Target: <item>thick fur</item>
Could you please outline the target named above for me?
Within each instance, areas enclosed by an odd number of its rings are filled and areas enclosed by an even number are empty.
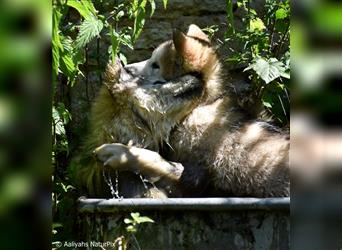
[[[126,69],[145,83],[149,91],[144,91],[144,98],[139,98],[141,86],[131,91],[120,93],[119,100],[120,106],[115,107],[109,105],[113,97],[102,93],[108,100],[103,102],[101,94],[93,109],[94,130],[102,130],[93,133],[92,137],[102,137],[97,141],[120,142],[115,144],[106,144],[96,149],[97,157],[111,169],[120,170],[137,171],[145,175],[152,176],[154,180],[167,179],[168,185],[184,196],[224,195],[266,197],[289,196],[289,165],[288,161],[289,139],[287,134],[265,122],[248,119],[236,109],[226,90],[228,85],[222,78],[221,65],[217,56],[206,35],[196,25],[191,25],[186,35],[178,31],[174,32],[172,41],[165,42],[156,49],[149,60],[127,66]],[[170,80],[180,78],[194,73],[201,81],[191,81],[186,85],[179,84],[179,89],[186,88],[182,95],[175,96],[173,90],[165,93],[161,90],[165,85],[171,90]],[[103,127],[103,123],[112,125],[109,133]],[[165,147],[157,153],[149,154],[150,150],[159,151],[158,144]],[[113,126],[113,114],[120,122],[117,126]],[[144,121],[137,124],[135,112]],[[134,146],[126,145],[132,137],[134,141]],[[140,131],[139,126],[144,123],[144,129]],[[117,73],[109,73],[115,79]],[[108,115],[98,115],[102,112],[108,112]],[[164,107],[161,113],[158,107]],[[149,104],[147,109],[145,97]],[[110,136],[102,135],[107,132]],[[94,146],[99,143],[90,143]]]
[[[125,171],[119,173],[119,194],[125,197],[165,197],[165,193],[172,193],[176,196],[179,192],[174,184],[170,185],[167,178],[168,172],[175,173],[182,172],[183,168],[180,164],[165,161],[160,163],[161,157],[156,153],[152,153],[144,148],[156,151],[168,140],[172,130],[190,111],[200,97],[203,85],[197,77],[186,75],[165,84],[147,84],[139,78],[128,78],[119,61],[113,64],[109,62],[105,75],[105,84],[101,89],[92,107],[90,117],[90,132],[85,140],[81,155],[73,162],[73,175],[78,187],[87,195],[91,197],[111,197],[110,189],[104,179],[104,174],[111,176],[113,184],[117,174],[110,168],[104,169],[103,163],[97,161],[93,154],[95,149],[105,143],[121,142],[126,145],[131,144],[140,153],[149,156],[148,160],[158,162],[160,170],[163,165],[166,169],[166,178],[160,178],[161,172],[144,171],[144,175],[152,182],[159,181],[158,188],[144,188],[148,183],[143,185],[141,178],[135,173]],[[134,158],[139,158],[139,163],[144,162],[143,157],[138,157],[135,153],[125,154],[125,148],[119,146],[116,151],[118,156],[120,165],[124,167],[125,157],[130,159],[129,164],[132,170],[140,172],[133,162]],[[99,159],[104,161],[109,158],[113,161],[113,150],[108,153],[103,149],[103,156]],[[169,176],[172,181],[174,176]],[[106,147],[111,150],[114,147]],[[151,165],[150,161],[146,166]]]

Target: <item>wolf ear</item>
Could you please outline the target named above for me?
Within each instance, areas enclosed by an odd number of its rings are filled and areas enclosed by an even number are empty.
[[[184,51],[186,40],[187,39],[186,35],[182,32],[176,29],[173,30],[173,34],[172,36],[174,45],[177,51],[180,52]]]
[[[209,38],[197,25],[193,24],[192,23],[189,27],[187,34],[187,36],[194,37],[205,41],[209,43],[210,43],[210,39]]]

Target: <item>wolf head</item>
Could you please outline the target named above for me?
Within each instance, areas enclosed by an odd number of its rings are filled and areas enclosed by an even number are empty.
[[[128,73],[122,66],[119,60],[114,63],[108,63],[105,75],[105,83],[106,87],[103,92],[107,97],[109,91],[111,101],[109,103],[114,111],[112,115],[114,118],[109,126],[115,126],[115,129],[110,129],[112,137],[121,142],[132,140],[134,144],[149,148],[156,149],[165,142],[168,142],[169,135],[173,127],[179,123],[193,108],[199,101],[203,93],[203,85],[202,80],[195,76],[191,75],[184,75],[161,84],[149,83],[140,77],[135,77]],[[95,112],[95,116],[100,115],[104,110],[101,108]]]
[[[194,74],[200,76],[204,84],[204,94],[209,98],[217,96],[221,91],[221,66],[214,48],[213,48],[207,35],[197,26],[193,24],[191,24],[186,34],[178,30],[174,30],[172,40],[164,42],[154,50],[151,57],[144,61],[127,65],[125,69],[131,74],[142,79],[145,83],[152,84],[163,84],[171,80],[187,74]]]
[[[142,119],[141,124],[147,125],[147,130],[154,134],[152,136],[154,142],[167,141],[172,128],[184,119],[203,99],[207,100],[218,95],[221,91],[220,72],[221,67],[217,56],[207,36],[195,25],[191,25],[186,35],[176,29],[173,33],[173,39],[163,43],[157,47],[148,60],[128,65],[123,68],[119,61],[113,64],[109,64],[106,71],[106,81],[107,86],[115,100],[116,106],[125,108],[134,112],[134,118]]]

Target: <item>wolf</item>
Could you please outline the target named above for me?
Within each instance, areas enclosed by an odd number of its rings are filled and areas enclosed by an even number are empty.
[[[222,65],[216,52],[209,39],[197,25],[190,25],[187,34],[174,29],[172,39],[163,43],[156,48],[148,60],[128,65],[120,70],[120,74],[128,75],[137,81],[128,80],[134,87],[120,95],[120,100],[116,104],[122,119],[129,122],[126,127],[124,123],[109,131],[110,135],[115,134],[114,130],[120,131],[120,135],[127,133],[126,140],[106,137],[102,141],[108,141],[93,151],[101,166],[112,171],[138,173],[146,177],[150,182],[163,189],[166,196],[233,196],[276,197],[289,196],[290,191],[289,146],[289,134],[266,122],[248,118],[237,106],[229,94],[228,84],[223,76]],[[108,103],[99,101],[94,113],[94,120],[101,123],[102,112],[108,112],[112,114],[113,110],[109,111]],[[118,83],[118,71],[109,69],[106,77]],[[124,89],[128,86],[112,85],[111,95],[115,94],[118,88]],[[100,128],[95,122],[94,131]],[[110,125],[113,115],[108,115]],[[101,114],[98,118],[96,114]]]

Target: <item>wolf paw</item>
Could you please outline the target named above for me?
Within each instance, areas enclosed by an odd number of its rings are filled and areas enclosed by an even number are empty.
[[[126,170],[135,171],[136,156],[133,155],[130,151],[130,147],[122,144],[120,143],[114,143],[110,144],[104,144],[93,151],[99,161],[103,162],[104,167],[110,167],[116,170]]]

